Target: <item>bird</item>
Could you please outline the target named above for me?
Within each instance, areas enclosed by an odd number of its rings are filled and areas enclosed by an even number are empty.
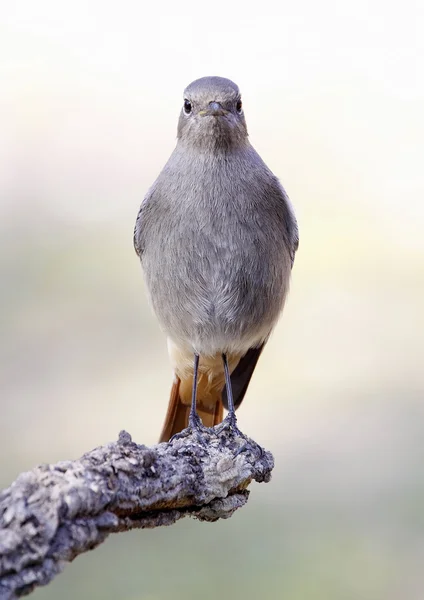
[[[216,426],[238,430],[235,412],[243,400],[257,362],[282,311],[289,288],[292,268],[299,243],[298,226],[293,207],[282,185],[250,143],[240,90],[234,82],[224,77],[208,76],[195,80],[185,88],[178,123],[176,147],[142,202],[134,228],[134,248],[140,260],[150,303],[167,338],[168,350],[174,373],[168,408],[159,441],[167,442],[187,428],[199,432],[203,428]],[[224,407],[229,412],[224,420]]]

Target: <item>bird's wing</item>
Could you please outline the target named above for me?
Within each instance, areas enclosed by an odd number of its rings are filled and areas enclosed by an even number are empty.
[[[134,248],[137,254],[141,259],[143,254],[144,246],[144,232],[145,218],[147,213],[150,209],[152,202],[154,189],[152,188],[146,195],[140,207],[136,220],[134,229],[133,240]]]
[[[290,241],[290,246],[289,251],[290,249],[291,264],[292,268],[293,268],[295,257],[295,255],[298,249],[299,245],[299,234],[298,227],[296,219],[293,214],[292,232],[291,230]]]
[[[291,260],[291,266],[293,267],[296,252],[299,246],[299,233],[298,226],[293,207],[287,194],[279,182],[278,183],[283,196],[284,215],[283,222],[285,226],[284,236],[289,252]]]

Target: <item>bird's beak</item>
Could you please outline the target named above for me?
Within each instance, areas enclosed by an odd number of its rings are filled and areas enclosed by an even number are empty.
[[[220,103],[214,101],[209,103],[208,108],[199,112],[198,114],[203,117],[204,116],[223,116],[225,115],[229,112],[223,108]]]

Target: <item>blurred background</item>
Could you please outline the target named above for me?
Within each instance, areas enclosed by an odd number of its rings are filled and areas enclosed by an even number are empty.
[[[51,585],[34,593],[34,598],[152,600],[198,598],[365,600],[422,599],[424,591],[424,410],[423,401],[424,309],[424,81],[423,4],[409,0],[397,5],[377,0],[212,4],[73,2],[19,0],[1,3],[0,33],[0,486],[8,486],[19,473],[41,463],[76,458],[94,447],[115,439],[126,428],[138,443],[155,444],[165,414],[172,377],[164,338],[147,304],[139,263],[132,246],[132,230],[140,202],[174,148],[183,88],[195,78],[209,74],[233,78],[241,88],[252,143],[286,187],[297,213],[301,235],[290,296],[282,319],[264,353],[238,416],[241,428],[275,454],[276,466],[271,484],[253,485],[249,504],[224,523],[202,524],[186,519],[169,528],[113,536],[96,551],[78,558]]]

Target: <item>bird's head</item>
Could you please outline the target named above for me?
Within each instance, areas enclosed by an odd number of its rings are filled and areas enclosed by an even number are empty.
[[[248,136],[239,87],[230,80],[219,77],[204,77],[193,82],[185,89],[183,105],[181,111],[178,126],[178,137],[183,143],[200,148],[209,148],[215,150],[224,150],[245,144]]]

